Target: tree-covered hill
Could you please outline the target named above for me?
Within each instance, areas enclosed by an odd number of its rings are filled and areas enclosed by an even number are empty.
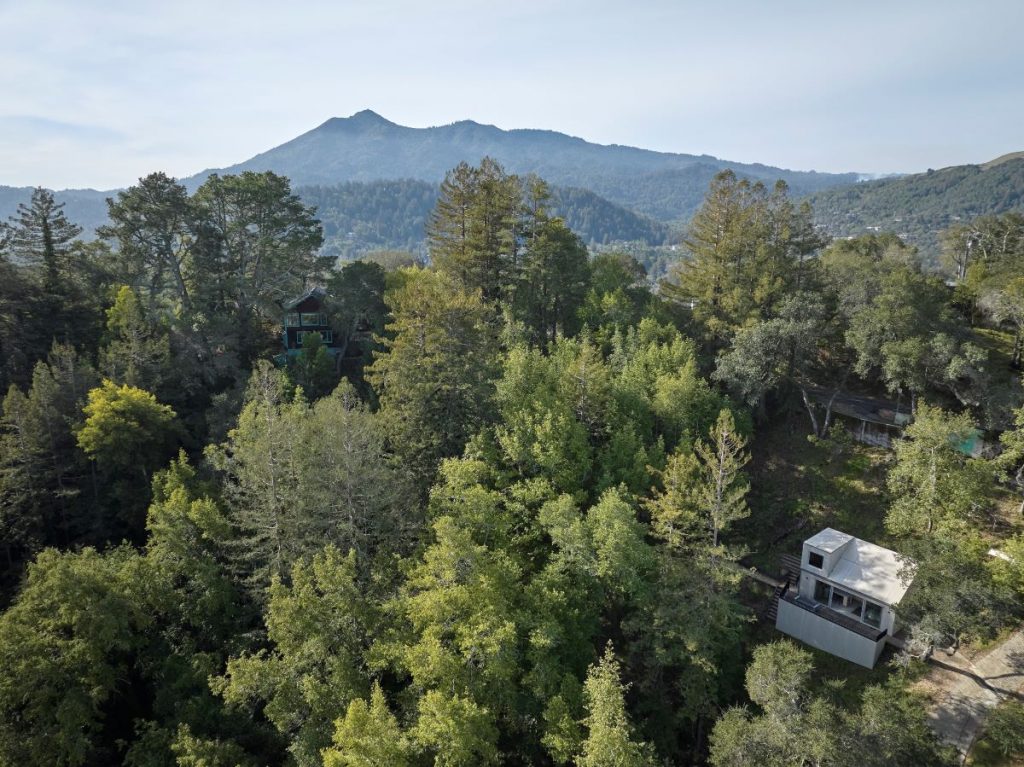
[[[53,196],[58,203],[64,204],[64,212],[68,219],[83,227],[83,235],[90,240],[96,228],[106,222],[107,216],[106,197],[115,193],[88,189],[53,191]],[[29,187],[20,187],[0,186],[0,222],[6,222],[9,217],[15,215],[19,204],[27,204],[32,196],[33,189]]]
[[[403,178],[440,182],[446,170],[463,161],[478,163],[485,155],[496,159],[511,172],[523,175],[535,172],[553,185],[586,188],[618,204],[666,221],[688,219],[700,204],[710,178],[723,168],[731,168],[740,176],[772,182],[782,177],[797,195],[855,182],[857,175],[792,171],[758,164],[734,163],[706,155],[672,154],[616,145],[600,145],[550,130],[507,130],[466,120],[443,126],[417,129],[398,125],[367,109],[347,118],[334,118],[286,143],[216,173],[238,173],[245,170],[270,170],[288,176],[296,186],[318,185]],[[184,181],[191,188],[199,185],[214,170],[208,170]]]
[[[386,181],[350,182],[328,186],[308,186],[296,190],[304,202],[315,207],[324,229],[324,253],[349,260],[373,250],[386,249],[406,250],[425,255],[425,224],[438,198],[438,185],[427,181],[403,179]],[[664,245],[669,236],[669,226],[615,204],[588,190],[575,188],[554,188],[550,204],[553,214],[564,218],[571,229],[589,244],[600,245],[627,241],[652,246]],[[69,219],[79,224],[90,238],[95,228],[107,222],[105,198],[115,193],[90,190],[55,192],[56,201],[65,203],[65,212]],[[0,221],[14,214],[19,203],[27,202],[33,193],[30,188],[0,187]]]
[[[907,241],[919,246],[929,255],[937,254],[939,233],[945,228],[982,215],[995,214],[1024,208],[1024,157],[1017,153],[982,165],[963,165],[906,176],[867,182],[820,192],[810,196],[817,222],[835,236],[854,236],[871,231],[894,231]]]

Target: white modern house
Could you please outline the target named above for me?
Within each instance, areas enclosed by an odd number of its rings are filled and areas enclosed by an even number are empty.
[[[914,566],[895,552],[831,528],[827,528],[804,542],[798,572],[792,572],[786,585],[779,590],[776,617],[777,629],[807,644],[869,668],[875,665],[887,640],[896,630],[895,608],[909,588]]]

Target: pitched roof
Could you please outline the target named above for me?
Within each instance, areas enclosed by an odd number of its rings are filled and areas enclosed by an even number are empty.
[[[322,287],[317,286],[310,289],[300,296],[284,304],[284,310],[289,310],[293,309],[306,300],[310,298],[315,298],[321,301],[326,295],[326,290]]]

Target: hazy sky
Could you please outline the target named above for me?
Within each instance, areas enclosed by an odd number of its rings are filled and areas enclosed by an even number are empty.
[[[108,188],[126,185],[154,169],[180,176],[246,159],[335,117],[369,108],[400,124],[423,127],[467,118],[504,127],[550,128],[592,140],[804,169],[874,172],[913,171],[984,160],[1024,148],[1024,2],[775,0],[674,2],[399,0],[330,1],[142,0],[0,0],[0,184]]]

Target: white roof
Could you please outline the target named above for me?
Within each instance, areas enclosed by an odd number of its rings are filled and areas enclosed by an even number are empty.
[[[871,543],[849,536],[850,540],[843,549],[840,557],[828,574],[828,579],[838,585],[890,606],[898,604],[910,586],[910,578],[905,583],[899,574],[908,565],[913,566],[911,562],[893,551]]]
[[[826,528],[805,542],[808,545],[821,551],[831,553],[844,546],[851,541],[856,539],[853,536],[831,528]]]

